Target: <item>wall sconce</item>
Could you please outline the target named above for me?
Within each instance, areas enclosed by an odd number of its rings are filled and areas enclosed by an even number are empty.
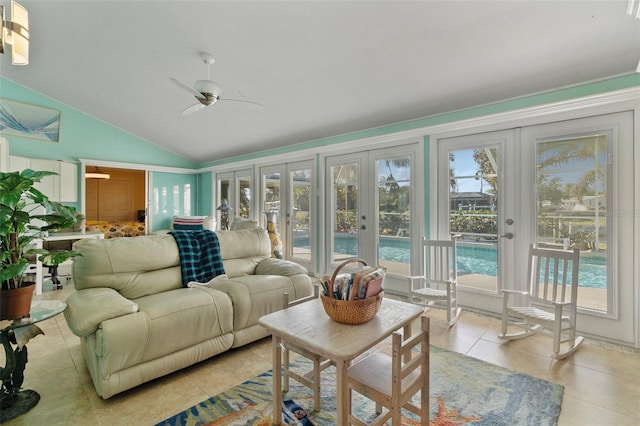
[[[29,62],[29,35],[28,12],[22,5],[12,0],[11,3],[11,21],[5,21],[4,6],[0,6],[0,53],[5,53],[5,44],[12,44],[12,65],[27,65]]]

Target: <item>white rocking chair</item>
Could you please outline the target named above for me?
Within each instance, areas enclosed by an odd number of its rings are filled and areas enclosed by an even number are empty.
[[[577,350],[584,340],[583,336],[576,336],[576,326],[579,256],[579,250],[568,251],[538,248],[531,244],[530,248],[528,273],[529,291],[502,290],[503,296],[503,307],[501,331],[498,337],[505,340],[512,340],[527,337],[539,331],[545,330],[553,334],[553,358],[562,359],[570,355]],[[522,306],[510,306],[510,295],[523,295],[528,302]],[[508,333],[509,325],[519,328],[516,332]],[[567,343],[568,347],[561,351],[562,343]]]
[[[448,326],[452,326],[457,322],[462,310],[458,305],[457,294],[457,257],[455,240],[429,240],[425,239],[423,243],[424,276],[416,277],[411,277],[410,300],[415,303],[421,303],[430,308],[446,309]]]

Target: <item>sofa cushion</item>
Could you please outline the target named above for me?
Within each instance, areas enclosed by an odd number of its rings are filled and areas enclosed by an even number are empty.
[[[162,292],[182,287],[179,255],[175,239],[170,235],[159,236],[154,235],[132,238],[118,238],[105,240],[97,239],[83,239],[73,244],[75,249],[84,255],[74,259],[73,268],[74,281],[76,290],[107,287],[115,289],[125,298],[134,299],[151,294]]]
[[[233,310],[230,298],[224,293],[214,289],[206,288],[182,288],[176,290],[144,296],[135,300],[138,306],[139,312],[145,314],[148,322],[145,328],[144,338],[134,343],[140,346],[140,351],[131,351],[138,354],[138,358],[135,363],[150,360],[180,350],[223,334],[232,332],[233,326],[232,320]]]
[[[217,231],[216,234],[218,236],[225,272],[231,278],[246,275],[251,275],[255,273],[255,269],[258,263],[267,258],[271,257],[270,251],[271,246],[267,231],[261,228],[237,231]]]
[[[213,285],[212,287],[225,293],[231,298],[233,306],[233,322],[234,330],[240,330],[258,324],[258,319],[262,316],[274,312],[283,308],[283,293],[288,292],[292,300],[299,298],[291,281],[288,277],[272,275],[247,275],[230,279]]]

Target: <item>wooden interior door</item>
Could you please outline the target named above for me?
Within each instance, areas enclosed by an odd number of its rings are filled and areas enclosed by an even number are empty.
[[[127,221],[138,220],[135,216],[133,195],[134,193],[134,184],[133,179],[127,178],[113,178],[98,182],[98,220],[114,222],[115,221]]]

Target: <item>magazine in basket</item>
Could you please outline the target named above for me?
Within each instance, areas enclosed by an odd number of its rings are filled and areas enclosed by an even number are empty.
[[[331,279],[325,276],[321,282],[325,296],[341,300],[355,300],[364,299],[378,295],[383,289],[383,284],[386,272],[384,268],[379,267],[369,266],[362,259],[349,259],[337,267]],[[346,265],[355,262],[363,263],[364,266],[357,268],[354,272],[348,273],[340,273],[340,270]]]

